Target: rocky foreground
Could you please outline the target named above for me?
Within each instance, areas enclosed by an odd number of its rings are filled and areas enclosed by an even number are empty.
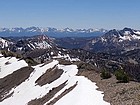
[[[96,72],[92,70],[87,70],[89,71],[84,71],[79,74],[80,75],[86,76],[88,78],[92,81],[96,83],[96,84],[99,88],[97,89],[104,92],[104,100],[108,102],[112,105],[140,105],[140,83],[138,82],[131,81],[128,83],[118,83],[118,82],[115,77],[115,76],[110,77],[112,78],[106,79],[102,79],[99,74],[99,73]]]

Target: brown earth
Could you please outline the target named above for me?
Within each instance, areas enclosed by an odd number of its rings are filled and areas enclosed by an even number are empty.
[[[60,58],[55,59],[59,61],[59,64],[66,65],[71,65],[73,63],[68,60],[67,60]]]
[[[54,95],[66,86],[66,83],[67,81],[63,83],[57,87],[56,87],[49,91],[50,92],[46,94],[46,95],[41,98],[32,100],[29,102],[28,101],[28,105],[43,105],[47,102],[52,98],[54,97]],[[63,92],[57,97],[48,103],[47,105],[53,105],[60,99],[65,95],[69,93],[71,91],[76,87],[77,83],[76,84],[67,89]]]
[[[31,72],[33,72],[33,68],[29,67],[24,67],[20,69],[5,77],[0,79],[0,102],[6,98],[7,98],[12,95],[13,94],[11,94],[6,97],[4,97],[5,94],[9,92],[12,88],[14,88],[19,85],[27,79],[29,78]]]
[[[54,95],[62,89],[63,89],[66,84],[67,81],[63,83],[57,87],[56,87],[49,91],[50,92],[41,98],[32,100],[27,104],[30,105],[43,105],[52,98],[54,97]]]
[[[53,105],[60,99],[71,91],[76,87],[77,83],[76,84],[67,89],[57,97],[54,99],[49,103],[46,105]]]
[[[36,84],[42,86],[48,83],[49,84],[57,79],[63,74],[63,70],[61,69],[57,69],[59,68],[56,67],[48,69],[45,73],[36,80],[35,83],[38,83]]]
[[[112,105],[140,105],[140,83],[132,81],[131,81],[128,83],[118,83],[118,82],[115,77],[115,76],[110,77],[112,78],[106,79],[101,79],[100,74],[93,70],[84,70],[80,72],[79,72],[78,76],[79,75],[85,76],[91,80],[91,81],[96,82],[96,84],[99,88],[97,89],[104,92],[104,100],[108,102]]]
[[[51,60],[47,61],[40,66],[41,67],[45,66],[45,65],[50,63],[54,60]]]
[[[96,90],[103,91],[104,93],[104,100],[108,102],[112,105],[140,105],[140,83],[138,82],[131,81],[128,83],[118,83],[118,82],[113,74],[112,77],[108,79],[102,79],[99,72],[96,72],[99,70],[93,66],[83,62],[76,62],[73,64],[77,64],[78,66],[79,71],[77,75],[84,76],[91,80],[91,81],[96,83],[96,84],[99,88]],[[29,67],[24,67],[7,76],[4,78],[0,79],[0,102],[4,99],[9,97],[14,93],[12,93],[6,97],[3,96],[10,91],[13,88],[20,84],[28,78],[33,70],[33,68]],[[63,71],[63,70],[57,68],[57,66],[47,70],[46,73],[39,77],[36,81],[37,85],[43,86],[44,85],[48,83],[50,83],[57,79],[62,75]],[[29,105],[42,105],[48,101],[58,92],[65,87],[67,81],[65,82],[57,87],[56,87],[49,91],[50,92],[43,97],[38,99],[31,100],[28,104]],[[60,99],[65,95],[67,94],[76,87],[77,84],[75,84],[75,85],[66,90],[61,94],[49,103],[46,105],[53,105]],[[19,75],[20,73],[20,77]]]

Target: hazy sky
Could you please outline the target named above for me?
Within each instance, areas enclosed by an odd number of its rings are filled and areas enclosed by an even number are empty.
[[[111,29],[115,28],[117,29],[121,29],[125,27],[129,27],[137,29],[140,29],[140,0],[1,0],[0,3],[0,27],[8,27],[6,28],[13,27],[28,27],[32,26],[47,27],[63,28],[67,27],[76,29],[77,28],[100,28]]]

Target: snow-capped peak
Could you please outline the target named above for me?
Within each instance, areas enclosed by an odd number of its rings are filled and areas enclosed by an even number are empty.
[[[79,36],[80,36],[79,34],[82,33],[88,34],[90,33],[94,33],[95,31],[96,35],[98,31],[100,33],[98,34],[104,33],[107,31],[104,29],[96,29],[92,28],[86,29],[77,29],[67,28],[69,27],[61,29],[60,29],[48,27],[45,28],[41,27],[37,27],[31,26],[33,27],[21,28],[23,27],[9,28],[0,28],[0,35],[3,36],[14,36],[12,35],[16,36],[20,36],[19,35],[23,36],[27,36],[31,35],[29,36],[33,35],[32,36],[34,35],[45,34],[49,35],[50,33],[50,36],[55,36],[53,37],[57,36],[57,38],[60,34],[61,38],[63,35],[64,37],[66,33],[70,35],[71,34],[72,35],[74,35],[78,33],[78,35]],[[70,37],[72,36],[68,36]]]
[[[93,38],[91,42],[92,46],[94,47],[98,46],[97,47],[101,46],[102,48],[106,49],[110,47],[111,48],[118,48],[118,46],[121,48],[126,46],[127,47],[131,46],[138,47],[139,47],[140,36],[140,32],[139,30],[135,30],[130,28],[125,28],[122,30],[118,30],[114,29],[109,31],[102,36],[97,38]]]
[[[139,32],[140,34],[140,31],[137,31],[130,28],[125,28],[122,30],[117,30],[115,29],[111,30],[101,37],[103,37],[107,39],[109,38],[109,40],[113,38],[114,39],[115,38],[121,41],[121,42],[127,40],[131,41],[132,40],[140,39]]]

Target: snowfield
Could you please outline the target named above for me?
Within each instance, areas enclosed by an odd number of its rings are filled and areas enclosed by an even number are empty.
[[[59,68],[63,69],[65,71],[66,75],[70,76],[69,77],[68,82],[66,83],[68,83],[64,90],[69,88],[70,87],[74,85],[75,84],[72,84],[77,82],[77,86],[69,93],[67,94],[54,104],[57,105],[110,105],[110,104],[104,101],[103,100],[103,96],[102,92],[95,90],[98,88],[95,83],[91,82],[90,80],[83,76],[76,76],[76,75],[78,71],[77,66],[73,65],[67,66],[61,66],[63,65],[59,66]],[[59,92],[53,99],[59,95],[60,95],[61,92]]]
[[[23,60],[19,60],[14,57],[10,57],[4,58],[6,57],[1,57],[0,60],[0,78],[2,78],[8,75],[13,73],[15,71],[23,67],[28,66],[28,64]]]
[[[66,85],[59,91],[47,102],[43,105],[46,105],[61,94],[67,89],[68,89],[76,84],[76,85],[69,93],[65,95],[54,104],[57,105],[110,105],[110,104],[104,101],[102,92],[95,90],[98,88],[95,83],[91,82],[90,80],[83,76],[76,76],[76,75],[78,72],[77,66],[75,65],[60,65],[58,61],[56,60],[51,61],[53,62],[44,65],[42,64],[36,65],[38,66],[33,66],[34,70],[30,75],[31,76],[19,85],[11,90],[10,92],[6,94],[6,96],[11,93],[13,93],[12,96],[9,97],[1,102],[0,101],[0,105],[27,105],[29,101],[36,99],[41,98],[46,95],[49,91],[63,83],[66,82]],[[21,68],[22,67],[27,66],[26,62],[23,60],[19,60],[13,57],[11,58],[8,57],[8,58],[1,57],[0,60],[0,68],[1,66],[0,73],[0,78],[2,78],[8,75]],[[49,84],[46,84],[42,86],[37,85],[35,82],[38,78],[46,72],[49,68],[53,68],[54,67],[58,67],[58,70],[61,69],[63,70],[63,74],[57,79]],[[4,64],[8,61],[10,63],[7,65]]]
[[[109,104],[103,101],[103,94],[101,94],[102,92],[96,90],[97,88],[97,87],[94,82],[93,84],[91,81],[84,77],[78,77],[77,75],[77,78],[75,78],[78,82],[77,86],[69,93],[63,97],[57,102],[56,103],[55,105],[109,105]]]

